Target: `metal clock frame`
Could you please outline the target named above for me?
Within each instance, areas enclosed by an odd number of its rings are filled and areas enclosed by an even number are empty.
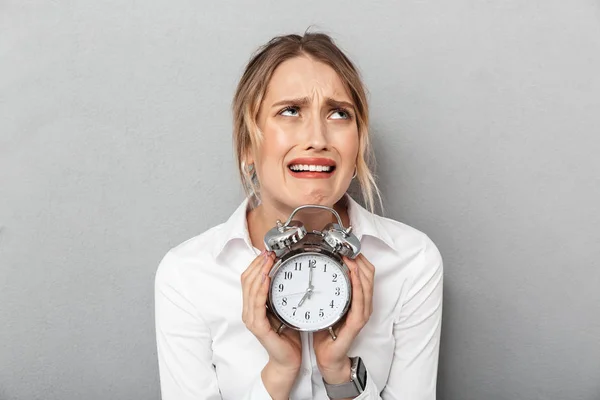
[[[283,325],[299,331],[315,332],[328,329],[334,341],[336,337],[332,327],[346,316],[352,299],[352,289],[349,276],[350,272],[348,266],[343,262],[342,255],[354,259],[360,252],[360,241],[352,232],[352,227],[345,228],[339,214],[332,208],[326,206],[309,204],[298,207],[292,212],[285,223],[277,219],[277,225],[266,233],[264,240],[266,249],[274,251],[278,260],[269,273],[271,279],[276,275],[282,264],[299,255],[324,255],[339,263],[341,267],[343,276],[349,289],[349,295],[342,311],[334,322],[325,326],[319,326],[315,328],[301,328],[291,323],[287,323],[274,307],[273,298],[273,279],[270,284],[267,306]],[[322,231],[315,231],[308,233],[301,222],[292,219],[297,212],[306,208],[317,208],[329,211],[337,218],[337,223],[330,223],[325,226]]]

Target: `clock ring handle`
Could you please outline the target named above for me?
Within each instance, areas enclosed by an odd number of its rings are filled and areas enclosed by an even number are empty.
[[[284,224],[277,220],[279,229],[282,230],[290,224],[295,214],[303,209],[310,208],[314,208],[326,210],[331,212],[336,218],[340,227],[341,227],[345,235],[349,235],[352,231],[352,227],[345,228],[340,217],[339,213],[332,208],[326,206],[320,205],[313,205],[309,204],[307,205],[303,205],[296,208],[290,215]]]

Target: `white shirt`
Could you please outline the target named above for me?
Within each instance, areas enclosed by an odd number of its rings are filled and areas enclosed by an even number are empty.
[[[227,221],[171,249],[160,262],[155,281],[155,320],[162,400],[271,400],[261,380],[261,372],[268,360],[267,352],[242,321],[242,294],[240,276],[259,252],[250,242],[246,216],[248,204],[247,198]],[[362,253],[376,267],[372,315],[353,343],[348,356],[361,356],[367,370],[367,388],[357,399],[412,400],[435,400],[442,308],[442,259],[436,247],[427,235],[405,224],[372,214],[346,195],[350,222],[354,233],[360,240]],[[312,346],[312,334],[302,332],[302,367],[290,396],[291,400],[312,399],[328,399]]]

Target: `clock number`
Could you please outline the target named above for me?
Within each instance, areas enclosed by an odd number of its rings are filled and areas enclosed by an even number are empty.
[[[330,304],[329,304],[332,309],[334,306],[334,300],[332,300]]]
[[[315,268],[316,266],[316,261],[315,259],[311,259],[310,261],[309,259],[309,268]]]
[[[282,305],[285,306],[287,305],[287,299],[288,298],[284,297],[282,299]]]
[[[284,279],[287,280],[291,280],[292,278],[292,272],[290,271],[286,271],[284,274]]]
[[[291,315],[295,316],[297,309],[297,307],[293,307],[292,310],[293,310],[293,314]]]
[[[337,282],[338,275],[335,273],[333,273],[332,276],[333,277],[332,282]]]
[[[319,311],[319,317],[323,317],[324,315],[324,310],[321,308]]]
[[[305,315],[305,319],[308,320],[310,319],[310,311],[306,311]]]
[[[297,271],[301,271],[301,262],[296,262],[295,265],[295,269],[293,270]]]
[[[284,286],[283,284],[279,284],[278,286],[279,292],[282,292],[284,290]]]
[[[335,295],[338,296],[340,295],[340,287],[336,287],[335,291]]]
[[[328,264],[324,264],[324,272],[323,270],[324,273],[328,271],[326,271],[327,265]]]

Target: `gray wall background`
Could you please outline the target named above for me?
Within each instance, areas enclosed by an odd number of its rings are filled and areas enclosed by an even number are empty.
[[[232,154],[229,105],[235,85],[252,51],[277,33],[302,32],[311,24],[332,34],[360,67],[370,91],[374,139],[387,215],[427,232],[445,257],[445,308],[439,380],[440,400],[600,399],[600,138],[600,4],[596,1],[573,0],[483,1],[276,2],[108,1],[0,1],[0,399],[159,399],[159,390],[153,322],[153,280],[157,264],[169,248],[226,219],[241,200]]]

